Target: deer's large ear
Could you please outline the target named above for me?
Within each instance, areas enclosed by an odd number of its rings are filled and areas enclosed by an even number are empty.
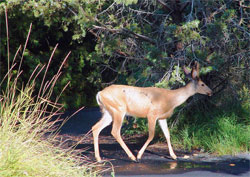
[[[196,61],[192,69],[191,73],[192,79],[196,79],[199,78],[199,63],[197,62]]]

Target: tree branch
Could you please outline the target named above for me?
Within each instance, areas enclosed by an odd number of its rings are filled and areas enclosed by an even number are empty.
[[[173,9],[167,4],[161,0],[157,0],[157,2],[161,4],[164,8],[170,11],[173,11]]]
[[[215,15],[219,13],[226,8],[226,4],[225,4],[218,9],[212,13],[210,15],[208,18],[211,22],[212,17],[213,19]]]
[[[156,44],[156,41],[144,35],[136,33],[125,28],[117,29],[112,29],[105,26],[101,26],[93,25],[94,28],[98,29],[105,30],[109,31],[113,33],[119,33],[129,35],[131,36],[132,34],[132,37],[137,37],[139,39],[152,43],[152,44]]]
[[[156,41],[144,35],[139,34],[135,33],[134,32],[124,28],[121,30],[127,33],[131,34],[137,37],[138,38],[151,43],[154,44],[156,44]]]

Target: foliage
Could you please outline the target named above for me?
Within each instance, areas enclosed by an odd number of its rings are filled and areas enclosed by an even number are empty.
[[[4,8],[8,9],[11,41],[11,51],[16,51],[20,42],[24,43],[29,24],[33,22],[33,33],[28,44],[24,59],[24,68],[29,72],[21,77],[23,81],[27,81],[28,76],[38,63],[44,64],[47,60],[49,51],[59,42],[59,46],[49,74],[52,77],[57,69],[57,64],[67,51],[72,51],[70,58],[64,67],[62,78],[55,87],[56,91],[70,80],[69,89],[62,95],[61,100],[69,108],[95,104],[94,98],[96,91],[110,84],[115,83],[143,86],[151,86],[161,81],[166,83],[160,86],[173,87],[183,85],[178,72],[176,73],[176,66],[188,65],[195,60],[200,62],[202,66],[210,68],[205,76],[208,79],[213,78],[213,86],[220,91],[221,87],[225,88],[223,80],[230,80],[232,76],[239,76],[238,84],[244,81],[247,88],[249,88],[249,79],[245,80],[249,75],[249,33],[246,20],[249,16],[247,9],[249,3],[242,1],[172,1],[166,2],[158,0],[152,1],[125,0],[101,1],[90,0],[86,1],[80,0],[74,1],[70,0],[54,1],[15,1],[7,0],[0,3],[1,26],[4,26]],[[6,49],[1,46],[1,65],[6,66]],[[1,45],[6,46],[5,28],[1,29]],[[6,72],[5,68],[1,67],[1,75]]]
[[[137,118],[131,117],[124,120],[124,127],[126,127],[122,129],[122,134],[127,135],[132,135],[137,134],[137,135],[141,134],[145,134],[149,131],[148,130],[147,120],[142,118]]]

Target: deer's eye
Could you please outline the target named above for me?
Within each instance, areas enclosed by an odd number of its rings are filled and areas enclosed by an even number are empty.
[[[201,86],[206,86],[203,84],[201,84]]]

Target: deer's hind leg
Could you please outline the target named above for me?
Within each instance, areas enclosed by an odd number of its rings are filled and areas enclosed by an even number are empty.
[[[112,122],[112,117],[108,111],[104,109],[103,110],[103,114],[101,120],[95,124],[92,128],[93,135],[94,141],[94,145],[95,157],[98,162],[102,161],[101,160],[101,159],[99,151],[99,144],[98,139],[100,132]]]

